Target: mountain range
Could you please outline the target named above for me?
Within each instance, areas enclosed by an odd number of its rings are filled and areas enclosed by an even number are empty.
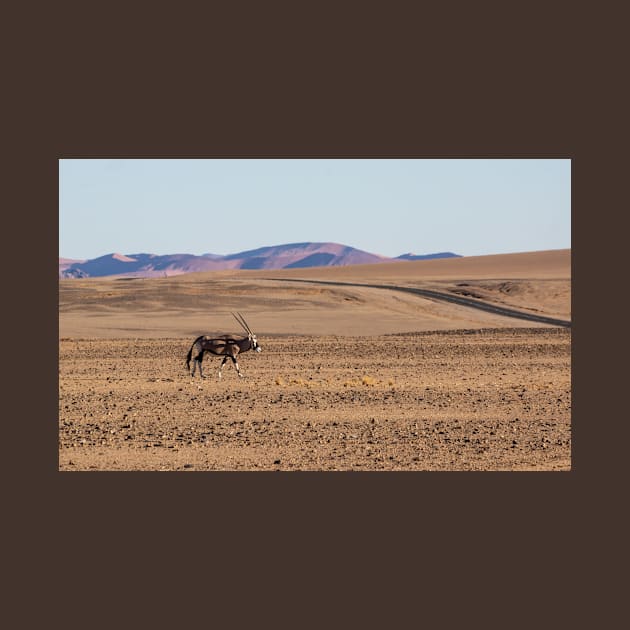
[[[391,261],[460,257],[450,251],[423,255],[417,255],[409,253],[393,258],[367,252],[345,245],[334,243],[305,242],[271,246],[225,255],[207,253],[202,255],[184,254],[158,255],[146,253],[134,254],[124,254],[114,253],[87,260],[77,260],[59,257],[59,278],[77,278],[110,276],[127,277],[162,277],[194,272],[233,269],[280,269],[379,263]]]

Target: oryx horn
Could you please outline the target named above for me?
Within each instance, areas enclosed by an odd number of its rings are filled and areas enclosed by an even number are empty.
[[[248,334],[253,336],[253,333],[240,313],[238,313],[238,318],[236,314],[232,313],[234,317]]]

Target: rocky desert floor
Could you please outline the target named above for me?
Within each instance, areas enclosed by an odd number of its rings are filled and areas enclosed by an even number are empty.
[[[174,278],[143,280],[98,279],[60,281],[59,398],[59,470],[64,471],[565,471],[571,470],[571,328],[532,323],[387,290],[292,283],[296,276],[260,272],[231,275],[195,274]],[[369,279],[471,293],[474,298],[570,320],[570,254],[564,252],[540,255],[488,257],[430,265],[375,265],[363,269],[299,270],[304,279],[323,278],[362,283]],[[238,332],[230,310],[242,311],[259,338],[262,353],[243,353],[239,362],[245,377],[241,379],[228,363],[218,380],[219,358],[205,356],[204,379],[189,376],[184,359],[195,336],[213,331]]]
[[[60,344],[59,407],[59,466],[61,470],[500,470],[570,470],[571,451],[570,332],[564,329],[540,328],[425,333],[356,338],[291,336],[265,339],[263,352],[243,354],[240,363],[245,378],[239,378],[233,368],[226,364],[221,381],[217,375],[219,358],[205,359],[205,379],[189,376],[184,365],[189,339],[62,340]]]

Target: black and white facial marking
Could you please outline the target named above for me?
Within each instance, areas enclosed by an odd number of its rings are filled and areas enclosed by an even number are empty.
[[[252,345],[251,348],[257,352],[261,352],[261,347],[258,345],[256,336],[251,334],[250,339]]]
[[[197,365],[199,368],[200,377],[204,378],[202,367],[203,354],[208,353],[223,357],[220,366],[218,374],[220,379],[222,376],[222,369],[227,360],[231,359],[236,369],[239,376],[243,377],[238,364],[237,357],[240,353],[253,349],[257,352],[262,351],[255,336],[251,331],[244,319],[239,313],[239,317],[233,314],[235,318],[247,333],[247,337],[238,338],[231,335],[223,335],[216,337],[211,337],[204,335],[197,338],[192,344],[186,359],[186,365],[190,373],[194,377]],[[192,372],[189,365],[192,359],[193,361]]]

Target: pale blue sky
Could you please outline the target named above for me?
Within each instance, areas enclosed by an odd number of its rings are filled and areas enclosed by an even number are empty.
[[[571,248],[571,163],[569,159],[213,159],[159,159],[137,160],[65,159],[59,161],[59,256],[83,260],[111,253],[196,254],[228,254],[265,246],[308,241],[329,241],[392,257],[409,252],[421,254],[449,251],[466,256]]]

